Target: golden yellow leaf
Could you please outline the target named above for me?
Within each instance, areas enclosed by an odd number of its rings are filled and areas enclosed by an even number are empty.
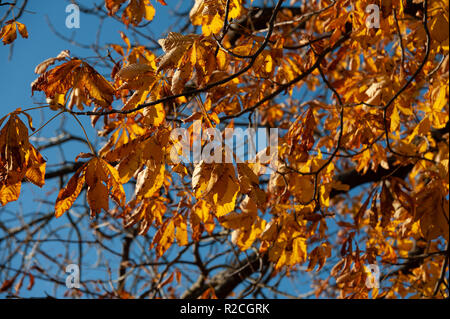
[[[240,187],[240,192],[244,194],[248,194],[251,199],[259,206],[257,207],[263,207],[266,201],[266,195],[264,191],[260,189],[259,185],[259,181],[258,177],[248,165],[244,163],[237,163],[238,176]]]
[[[399,112],[397,108],[398,107],[394,107],[390,118],[390,132],[393,132],[398,129],[398,128],[400,124],[400,119]]]
[[[18,116],[20,114],[27,116],[29,126],[34,130],[31,117],[28,114],[18,109],[11,113],[7,122],[0,131],[0,178],[1,200],[2,206],[8,202],[17,200],[20,193],[21,183],[24,178],[41,188],[45,182],[45,161],[39,152],[28,142],[28,129]],[[6,116],[0,120],[0,127],[6,118]]]
[[[152,242],[152,247],[156,247],[156,252],[158,257],[162,256],[172,244],[175,236],[175,225],[174,220],[175,219],[171,218],[166,220],[166,222],[160,227],[156,233]]]
[[[219,14],[215,14],[212,19],[210,19],[209,23],[202,25],[202,31],[205,36],[208,36],[212,34],[216,34],[220,32],[223,26],[223,19]]]
[[[91,209],[91,218],[100,213],[102,208],[107,212],[109,208],[109,195],[119,205],[124,205],[125,201],[125,193],[122,184],[119,183],[120,178],[117,170],[103,160],[97,157],[93,157],[90,161],[84,164],[69,181],[65,189],[61,190],[56,202],[55,209],[56,218],[60,216],[71,207],[81,191],[84,181],[87,185],[87,192],[88,202]]]
[[[17,26],[17,28],[19,32],[23,38],[28,38],[28,33],[27,29],[25,25],[19,22],[15,22]]]
[[[8,120],[0,132],[0,168],[2,175],[6,175],[9,184],[14,184],[22,180],[26,172],[29,160],[29,150],[31,146],[28,140],[28,130],[24,123],[21,121],[16,112],[13,112]]]
[[[114,90],[111,84],[107,81],[96,71],[89,64],[75,58],[50,70],[45,72],[32,83],[32,94],[35,91],[43,91],[48,98],[54,98],[56,94],[61,94],[65,95],[70,88],[76,91],[77,98],[82,100],[89,104],[91,99],[97,106],[106,107],[110,106],[113,100]],[[38,72],[47,67],[46,63],[52,63],[45,60],[42,68],[38,66]],[[71,102],[72,105],[76,103]]]
[[[189,243],[188,242],[187,221],[186,220],[183,216],[179,215],[178,216],[175,220],[176,232],[176,240],[179,246],[185,246]]]
[[[215,209],[217,218],[223,216],[234,210],[237,196],[239,189],[239,185],[235,173],[233,165],[229,163],[222,164],[215,164],[206,190],[207,197]]]
[[[298,237],[293,240],[292,249],[292,254],[289,263],[291,265],[303,263],[306,260],[307,256],[307,251],[306,238],[302,237]]]
[[[0,185],[0,204],[3,206],[10,202],[15,201],[19,198],[21,187],[21,182],[17,182],[17,183],[10,185]]]
[[[73,204],[80,193],[83,187],[85,179],[84,172],[84,166],[77,170],[77,171],[70,179],[68,183],[65,188],[61,189],[58,195],[55,206],[55,215],[57,218],[63,215]]]
[[[140,148],[136,149],[138,150],[134,150],[122,158],[120,162],[117,167],[118,173],[119,173],[120,183],[125,184],[133,177],[137,170],[141,167],[142,163],[142,155],[141,157],[142,152]]]
[[[146,64],[141,64],[135,63],[124,67],[116,73],[116,78],[119,78],[126,81],[129,81],[134,79],[145,74],[145,73],[154,74],[153,68],[150,65]]]
[[[257,217],[253,223],[250,228],[239,228],[232,232],[232,242],[238,246],[242,251],[249,249],[258,237],[266,227],[266,221],[258,217]]]
[[[176,67],[179,61],[183,56],[189,48],[200,36],[195,34],[183,35],[179,33],[173,32],[169,32],[168,36],[164,39],[159,39],[158,42],[161,46],[165,54],[161,58],[156,72],[157,74],[160,70],[164,70],[171,67]]]
[[[46,163],[41,154],[32,146],[30,146],[29,153],[29,159],[31,162],[26,172],[25,177],[29,180],[34,184],[41,187],[45,184],[45,171]]]
[[[189,80],[191,77],[193,70],[193,66],[189,63],[185,63],[182,67],[177,69],[174,74],[172,78],[171,91],[174,94],[179,94],[183,92],[185,87],[185,85]]]
[[[225,11],[226,1],[222,0],[196,0],[191,10],[189,15],[191,21],[193,25],[201,25],[205,35],[209,35],[211,32],[216,33],[223,27],[223,22]],[[241,8],[241,0],[234,0],[230,2],[229,13],[229,18],[234,19],[240,16],[242,11]]]
[[[124,223],[125,227],[130,227],[139,222],[139,234],[142,235],[146,234],[152,224],[161,225],[163,224],[163,216],[166,210],[165,199],[160,197],[152,197],[154,198],[143,199],[139,201],[135,199],[128,204],[128,208],[132,209],[131,213],[126,212],[124,219]]]
[[[147,166],[144,170],[140,172],[137,178],[135,193],[135,196],[139,198],[145,198],[152,197],[154,193],[158,191],[162,187],[164,180],[165,167],[164,163],[155,163],[149,160],[146,164]]]
[[[153,20],[153,19],[155,15],[155,9],[151,3],[149,3],[151,2],[147,0],[145,1],[144,1],[146,5],[145,7],[145,11],[144,18],[149,21]]]
[[[149,0],[130,0],[127,6],[124,10],[122,16],[122,20],[127,26],[131,24],[135,26],[139,25],[143,18],[150,21],[154,18],[155,12],[154,8]],[[119,11],[122,4],[128,1],[126,0],[105,0],[105,6],[108,11],[108,15],[113,15]]]
[[[250,228],[256,219],[256,214],[246,213],[242,213],[232,212],[220,218],[219,220],[222,226],[223,226],[230,229],[238,229],[242,228],[246,229]]]
[[[314,183],[311,177],[309,176],[305,176],[293,175],[291,178],[291,191],[294,193],[301,203],[305,203],[311,201],[313,197],[314,193]]]
[[[16,23],[12,20],[8,22],[10,23],[6,23],[0,31],[0,39],[2,39],[4,45],[9,44],[15,41],[17,37],[16,28]]]
[[[143,113],[143,122],[145,125],[154,126],[160,126],[163,122],[164,124],[165,117],[165,113],[164,108],[162,103],[155,105],[144,108]]]
[[[74,86],[74,73],[78,75],[79,68],[82,62],[81,60],[77,59],[73,59],[60,65],[49,71],[44,72],[41,76],[32,83],[32,94],[35,91],[44,91],[46,94],[46,96],[52,98],[57,93],[61,94],[65,94],[70,88]],[[47,60],[43,62],[44,64]]]
[[[194,191],[196,198],[200,198],[204,195],[208,185],[211,175],[211,173],[213,169],[213,165],[211,164],[206,163],[203,161],[200,162],[194,166],[194,170],[192,176],[192,188]]]
[[[111,193],[111,197],[120,205],[124,205],[125,201],[125,193],[123,187],[121,183],[119,174],[115,168],[110,165],[110,164],[103,160],[99,159],[99,162],[102,168],[105,172],[107,176],[107,180],[105,181],[107,188]]]

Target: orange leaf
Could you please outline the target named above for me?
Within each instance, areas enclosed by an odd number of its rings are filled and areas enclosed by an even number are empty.
[[[166,220],[166,222],[160,227],[155,235],[152,243],[152,247],[156,246],[157,257],[161,257],[163,255],[172,244],[175,236],[175,226],[173,218]]]
[[[92,101],[97,105],[103,107],[107,107],[111,105],[115,91],[111,84],[93,68],[81,60],[75,58],[40,75],[32,84],[32,94],[35,91],[43,91],[48,98],[54,98],[56,94],[61,94],[65,95],[72,88],[71,102],[68,104],[73,105],[74,99],[82,101],[88,106]],[[37,67],[38,71],[42,71],[40,67],[45,68],[47,63],[53,63],[53,60],[46,60]],[[81,104],[77,106],[81,107]]]
[[[30,164],[28,169],[26,172],[25,177],[34,184],[41,187],[45,184],[45,171],[46,163],[41,154],[32,146],[30,146],[29,156]]]
[[[0,201],[1,205],[5,205],[9,202],[15,201],[19,198],[21,187],[21,182],[11,185],[1,185],[0,188]]]
[[[73,204],[80,193],[84,184],[85,179],[84,172],[85,165],[76,171],[76,172],[71,178],[65,188],[60,191],[56,201],[55,208],[55,215],[57,218],[63,215],[65,211],[67,211]]]
[[[4,45],[12,43],[17,37],[16,29],[16,25],[13,21],[9,21],[9,23],[5,24],[1,30],[0,31],[0,38],[3,41]]]
[[[28,33],[25,25],[19,22],[16,22],[17,27],[19,32],[23,38],[28,38]]]

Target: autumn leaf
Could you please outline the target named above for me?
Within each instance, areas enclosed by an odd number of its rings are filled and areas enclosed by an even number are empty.
[[[128,203],[123,215],[125,227],[130,227],[138,223],[139,225],[139,234],[142,235],[146,234],[153,223],[157,226],[162,225],[163,221],[163,217],[167,209],[166,204],[166,199],[159,197],[155,196],[151,198],[146,198],[139,201],[135,199]]]
[[[109,16],[110,15],[113,15],[120,9],[121,5],[127,1],[128,0],[105,0],[105,6],[108,11]]]
[[[313,147],[315,141],[314,136],[314,131],[316,124],[314,113],[310,107],[305,115],[300,117],[293,123],[288,132],[287,137],[290,148],[289,152],[292,153],[295,151],[301,154],[300,161],[305,161],[308,155],[308,151]]]
[[[208,164],[202,161],[195,166],[192,181],[192,185],[197,197],[203,197],[208,200],[211,205],[215,208],[216,214],[219,217],[225,215],[234,210],[237,195],[239,190],[239,186],[233,165],[225,163],[219,164]]]
[[[205,200],[200,199],[191,209],[189,218],[190,224],[192,231],[192,239],[195,241],[199,241],[202,233],[205,230],[211,234],[215,227],[215,224],[213,216],[212,209],[209,203]]]
[[[116,78],[119,78],[126,81],[130,81],[135,80],[140,77],[141,77],[147,73],[149,73],[149,75],[154,75],[152,71],[153,71],[152,67],[150,65],[146,64],[131,64],[123,68],[116,74]]]
[[[0,131],[0,201],[3,206],[9,202],[17,200],[20,194],[21,184],[24,179],[40,187],[45,184],[45,172],[46,162],[40,154],[29,141],[28,130],[26,126],[21,120],[18,115],[23,114],[28,117],[29,125],[32,129],[31,117],[19,109],[11,113],[8,120]],[[2,125],[6,117],[0,119],[0,126]]]
[[[61,190],[56,201],[55,208],[55,216],[60,217],[71,207],[80,193],[84,184],[86,183],[87,189],[87,197],[91,212],[91,218],[100,213],[102,209],[109,212],[109,196],[119,205],[123,206],[125,202],[125,193],[118,174],[116,170],[104,160],[94,156],[92,159],[79,168],[69,181],[66,187]]]
[[[20,194],[21,186],[21,182],[17,182],[17,183],[10,185],[6,185],[2,184],[0,187],[0,202],[2,206],[3,206],[10,202],[15,201],[19,198]]]
[[[188,234],[187,221],[185,217],[185,216],[178,214],[175,219],[176,232],[176,236],[175,236],[177,244],[180,246],[184,246],[188,245]]]
[[[433,239],[442,236],[448,240],[449,236],[449,231],[446,222],[448,225],[449,211],[443,207],[448,206],[448,200],[444,198],[443,194],[439,188],[433,188],[433,185],[428,185],[430,186],[418,193],[415,200],[420,204],[415,213],[414,219],[420,221],[420,229],[423,236],[428,239]]]
[[[79,195],[84,185],[85,180],[84,171],[84,166],[79,169],[76,172],[70,179],[65,188],[60,191],[57,198],[55,206],[55,217],[59,217],[63,215],[73,204]]]
[[[157,191],[162,187],[164,181],[164,177],[165,169],[164,164],[150,161],[148,161],[144,170],[139,173],[137,180],[135,192],[135,196],[142,198],[147,198],[152,196]]]
[[[55,57],[47,59],[39,64],[40,65],[37,65],[34,71],[37,74],[41,74],[45,72],[48,68],[48,67],[52,65],[58,61],[60,61],[71,58],[70,57],[70,51],[68,50],[62,50],[59,55]]]
[[[247,196],[240,205],[241,213],[233,212],[219,218],[220,224],[226,228],[233,229],[231,236],[232,243],[237,245],[240,249],[244,251],[250,248],[255,241],[256,241],[266,228],[266,221],[260,218],[257,214],[257,207],[251,198]]]
[[[28,38],[28,34],[27,29],[25,25],[19,22],[12,20],[8,21],[7,21],[0,31],[0,39],[2,39],[4,45],[9,44],[10,44],[16,40],[17,36],[17,31],[19,31],[20,35],[24,38]]]
[[[41,74],[32,84],[32,94],[35,91],[43,91],[48,98],[53,98],[58,94],[64,95],[72,88],[72,99],[77,99],[83,101],[85,105],[90,105],[92,100],[97,106],[106,108],[110,106],[113,100],[114,90],[111,84],[107,81],[96,71],[89,65],[81,60],[74,58],[52,69]],[[49,66],[55,60],[47,60],[37,66],[36,71],[41,72]],[[66,59],[66,54],[64,53],[56,58],[56,60]],[[72,103],[82,107],[80,103]]]
[[[136,90],[133,94],[123,106],[123,110],[128,110],[136,107],[146,101],[148,95],[150,94],[149,100],[153,99],[158,94],[160,90],[154,88],[154,87],[159,79],[151,65],[142,63],[134,63],[129,65],[128,65],[119,70],[115,76],[115,82],[118,91],[125,90]],[[158,125],[162,123],[165,114],[155,114],[156,117],[160,117],[160,120],[154,122]],[[161,108],[161,105],[158,105],[153,108]]]
[[[259,180],[254,172],[247,164],[243,163],[237,163],[238,179],[239,179],[240,189],[241,193],[248,194],[252,201],[256,203],[259,207],[263,208],[266,201],[266,194],[259,186]]]
[[[211,173],[211,177],[206,192],[209,199],[216,208],[216,215],[219,217],[225,215],[234,210],[237,195],[239,190],[239,186],[236,177],[234,168],[232,164],[217,164]]]
[[[144,18],[149,21],[153,20],[156,11],[149,0],[131,0],[123,11],[122,18],[123,23],[127,26],[130,24],[137,27]],[[127,0],[105,0],[105,6],[108,11],[108,15],[115,15],[120,9],[123,3],[127,2]]]
[[[204,35],[208,35],[219,32],[223,26],[223,21],[225,13],[226,1],[222,0],[217,1],[201,0],[195,0],[195,4],[190,11],[190,19],[193,25],[202,25],[202,28]],[[242,11],[242,5],[240,0],[231,0],[230,3],[229,18],[235,19],[241,15]]]
[[[177,67],[179,61],[188,49],[200,36],[195,34],[183,35],[179,33],[174,32],[170,32],[165,39],[159,39],[158,42],[164,51],[164,55],[160,59],[157,71],[157,74],[160,70],[164,70],[171,67]]]
[[[315,248],[310,252],[309,257],[309,261],[310,259],[308,266],[307,271],[312,271],[318,263],[318,269],[317,267],[316,272],[320,271],[323,267],[325,264],[327,258],[331,257],[331,246],[327,243],[322,243],[321,245]]]
[[[10,116],[8,120],[0,132],[0,144],[2,168],[2,174],[9,182],[13,184],[22,180],[26,172],[28,159],[28,153],[31,147],[28,138],[28,130],[25,124],[20,119],[17,113],[13,112]]]
[[[152,242],[152,247],[155,247],[156,252],[158,257],[160,257],[172,246],[175,236],[175,224],[173,218],[168,218],[164,223],[158,230],[155,235]]]
[[[45,172],[46,162],[40,153],[31,145],[29,152],[29,158],[30,164],[25,174],[25,176],[29,181],[38,186],[41,187],[45,184]]]
[[[142,111],[143,117],[142,123],[145,125],[156,127],[159,126],[165,122],[166,114],[162,103],[159,104],[144,108],[143,113]]]

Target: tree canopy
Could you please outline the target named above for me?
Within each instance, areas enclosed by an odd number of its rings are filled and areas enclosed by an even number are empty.
[[[121,41],[114,43],[96,43],[89,46],[94,58],[65,50],[37,64],[30,94],[41,101],[0,116],[0,294],[18,297],[39,282],[54,284],[56,297],[113,298],[376,298],[448,298],[449,240],[449,9],[448,0],[345,0],[293,1],[200,0],[190,1],[107,0],[85,5],[73,1],[74,19],[85,16],[118,22]],[[27,28],[28,0],[0,1],[0,37],[5,49],[34,36]],[[237,136],[248,135],[243,144],[253,141],[248,132],[258,132],[269,145],[252,155],[251,145],[225,144],[227,130]],[[169,7],[174,25],[157,38],[150,36],[155,16]],[[80,267],[80,288],[66,288],[65,269],[70,263]],[[30,183],[45,190],[45,198],[33,199],[41,204],[38,209],[20,190]],[[49,128],[60,119],[78,129]],[[13,203],[23,203],[25,212],[7,209]],[[89,267],[96,262],[98,267],[94,275]],[[40,111],[47,119],[38,124]],[[57,146],[62,156],[50,152]],[[37,138],[43,132],[52,137]]]

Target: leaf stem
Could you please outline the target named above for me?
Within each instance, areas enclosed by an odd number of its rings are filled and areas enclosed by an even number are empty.
[[[85,136],[87,142],[92,153],[93,155],[94,153],[95,157],[99,157],[98,156],[89,139],[87,133],[84,128],[84,127],[81,122],[73,112],[69,110],[65,110],[68,112],[73,116],[80,126]]]
[[[27,108],[28,109],[21,110],[21,112],[25,112],[33,110],[45,108],[51,106],[49,105],[42,105],[42,106]]]
[[[30,135],[28,136],[31,137],[41,130],[42,129],[54,119],[60,115],[61,114],[65,112],[65,110],[62,110],[51,118],[35,131]],[[25,110],[23,111],[21,112],[23,112],[27,111]]]

